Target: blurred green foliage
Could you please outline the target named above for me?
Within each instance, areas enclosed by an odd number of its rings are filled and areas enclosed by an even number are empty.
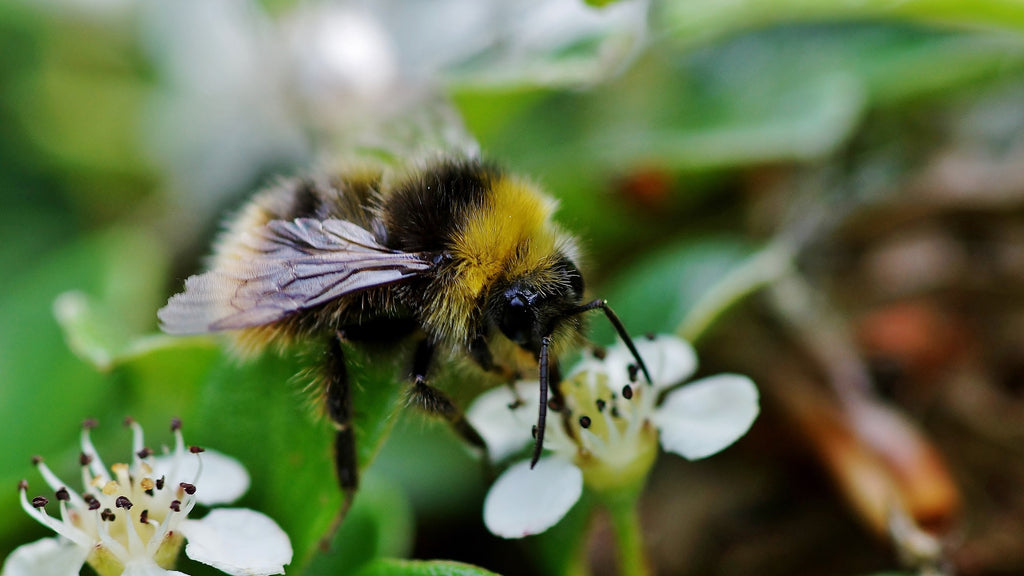
[[[99,16],[80,6],[0,0],[0,270],[0,421],[6,422],[0,444],[0,557],[42,531],[16,510],[16,484],[23,477],[41,489],[29,457],[41,453],[62,477],[76,478],[78,424],[87,416],[101,419],[95,440],[110,462],[129,447],[128,434],[116,424],[129,414],[165,443],[170,439],[162,427],[173,415],[184,418],[187,440],[239,457],[253,475],[253,489],[241,503],[269,514],[289,532],[296,550],[292,574],[486,574],[484,570],[456,564],[384,560],[412,555],[416,528],[432,522],[470,522],[478,532],[485,474],[448,430],[404,412],[396,363],[358,357],[354,370],[361,463],[369,465],[394,426],[399,430],[367,472],[351,515],[334,539],[335,555],[320,555],[318,544],[340,504],[331,462],[331,427],[308,407],[294,358],[271,355],[246,365],[231,359],[213,338],[174,339],[157,335],[155,311],[199,265],[196,238],[210,238],[212,215],[191,229],[176,228],[190,192],[178,189],[146,144],[147,114],[165,79],[147,55],[131,13]],[[496,86],[460,80],[449,92],[485,154],[533,177],[561,199],[561,219],[584,240],[592,292],[610,298],[626,325],[637,332],[673,330],[699,296],[765,240],[744,236],[736,183],[759,168],[823,159],[847,143],[866,117],[886,111],[938,106],[1024,80],[1024,45],[1016,31],[1024,25],[1024,6],[1008,1],[967,2],[841,3],[790,0],[754,10],[756,3],[655,2],[650,45],[623,74],[587,86],[555,87],[542,81]],[[552,533],[525,542],[541,572],[565,573],[579,560],[573,542],[587,529],[589,504],[584,503]],[[264,1],[275,19],[293,9],[293,1]],[[281,157],[251,169],[257,174],[294,161]],[[607,342],[612,332],[595,321],[594,339]],[[501,545],[491,538],[483,549],[494,551]],[[209,573],[189,564],[189,574]]]

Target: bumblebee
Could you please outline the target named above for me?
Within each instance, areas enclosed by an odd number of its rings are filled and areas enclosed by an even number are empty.
[[[601,308],[634,355],[645,376],[648,372],[623,326],[603,299],[584,303],[584,281],[579,269],[577,241],[551,220],[557,203],[529,182],[478,159],[436,159],[419,170],[361,169],[337,176],[289,179],[255,196],[228,225],[216,244],[209,271],[187,278],[184,292],[173,296],[158,314],[163,331],[174,335],[229,331],[243,351],[254,353],[305,341],[324,347],[321,377],[327,415],[336,425],[335,466],[347,506],[358,485],[350,389],[341,341],[357,346],[375,339],[398,340],[416,336],[417,345],[412,361],[410,396],[422,407],[451,421],[462,434],[482,447],[483,443],[448,397],[428,383],[434,356],[468,357],[481,368],[512,381],[526,368],[538,370],[541,395],[535,432],[534,464],[539,457],[545,431],[549,388],[553,390],[552,406],[557,404],[557,356],[582,340],[582,312]]]

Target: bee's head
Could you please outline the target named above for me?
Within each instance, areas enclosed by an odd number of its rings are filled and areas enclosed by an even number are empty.
[[[583,296],[584,286],[583,278],[575,264],[566,257],[561,257],[548,266],[526,276],[511,278],[497,285],[491,293],[486,310],[490,321],[505,336],[526,350],[539,355],[543,337],[554,335],[570,317],[576,323],[569,329],[578,329],[579,320],[575,319],[575,312],[579,307]]]
[[[488,298],[486,309],[487,320],[513,342],[536,356],[539,366],[540,400],[534,450],[531,467],[538,461],[542,450],[546,418],[550,375],[549,370],[552,365],[557,366],[559,342],[564,343],[582,332],[582,313],[599,308],[603,311],[633,355],[646,380],[651,382],[647,368],[621,322],[604,299],[598,299],[586,304],[581,303],[584,287],[582,276],[570,259],[562,256],[548,266],[542,267],[534,273],[519,277],[509,278],[495,285]]]

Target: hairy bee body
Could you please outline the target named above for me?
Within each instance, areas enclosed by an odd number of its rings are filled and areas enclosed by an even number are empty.
[[[335,176],[294,178],[256,195],[236,216],[216,244],[210,272],[211,280],[200,311],[182,321],[170,306],[160,313],[166,331],[190,333],[229,329],[243,354],[258,353],[268,346],[285,348],[296,341],[330,338],[339,331],[356,339],[380,340],[418,330],[432,343],[456,356],[468,353],[474,343],[487,342],[495,353],[495,361],[512,369],[523,363],[523,355],[501,338],[499,326],[488,315],[489,297],[516,284],[533,286],[538,298],[555,300],[549,307],[577,305],[582,295],[575,241],[551,220],[556,203],[529,183],[478,161],[446,160],[403,177],[370,168]],[[272,221],[291,222],[301,220],[348,222],[368,232],[379,246],[396,254],[414,255],[423,267],[392,281],[339,295],[323,303],[272,309],[269,315],[248,318],[243,313],[257,305],[254,298],[239,293],[239,283],[254,275],[253,264],[264,258],[267,243],[254,238],[255,231],[264,230]],[[571,317],[553,329],[557,352],[572,344],[581,332],[580,317]],[[189,297],[188,291],[172,300]]]
[[[481,368],[508,380],[538,368],[540,392],[534,461],[540,456],[548,404],[549,373],[557,374],[557,355],[582,338],[582,312],[601,308],[632,351],[646,377],[648,372],[620,321],[602,299],[583,304],[584,281],[578,269],[576,241],[552,221],[556,202],[527,181],[473,159],[441,159],[418,170],[400,171],[364,168],[332,176],[288,179],[254,197],[230,222],[216,244],[209,271],[186,279],[185,291],[172,297],[158,313],[164,331],[176,334],[230,332],[242,353],[257,353],[268,347],[283,349],[296,342],[318,344],[324,351],[318,377],[327,413],[337,427],[335,464],[342,489],[351,496],[358,483],[350,388],[341,341],[360,344],[416,341],[409,375],[414,403],[449,420],[464,437],[482,447],[483,442],[448,397],[428,384],[429,370],[437,353],[470,360]]]

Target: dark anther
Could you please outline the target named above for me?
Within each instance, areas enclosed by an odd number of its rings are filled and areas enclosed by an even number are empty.
[[[139,450],[136,454],[140,459],[145,459],[154,454],[153,450],[147,447],[142,448],[144,449]]]
[[[170,504],[170,506],[169,506],[171,510],[176,512],[180,512],[180,504],[181,504],[179,500],[173,500]]]
[[[127,427],[131,427],[134,423],[135,421],[132,417],[128,416],[124,418],[123,422],[123,426]]]
[[[592,349],[592,353],[595,358],[599,360],[603,360],[607,357],[607,352],[605,348],[596,346]]]
[[[636,363],[632,363],[627,366],[628,371],[629,381],[632,382],[637,382],[637,376],[639,371],[639,367]]]
[[[105,521],[109,521],[113,522],[116,518],[116,516],[110,508],[105,508],[100,514],[101,519]]]
[[[622,396],[627,400],[632,399],[633,395],[633,390],[630,385],[625,385],[622,390]]]
[[[58,501],[66,501],[64,502],[70,501],[70,495],[68,490],[66,487],[62,487],[56,491],[55,495]]]
[[[538,429],[536,425],[533,425],[531,432],[533,438],[536,439],[538,431]]]
[[[19,481],[18,485],[18,489],[21,491],[27,490],[28,486],[28,484],[27,480],[22,479],[24,480]]]
[[[93,457],[85,452],[81,453],[79,458],[81,466],[87,466],[91,464]]]
[[[620,413],[617,407],[618,406],[612,406],[610,413],[613,418],[618,418],[620,417]]]
[[[599,412],[603,412],[606,407],[607,404],[605,400],[601,399],[597,399],[596,402],[596,406]]]
[[[585,429],[590,427],[591,423],[591,419],[587,416],[584,415],[579,418],[579,423],[581,427]]]
[[[182,420],[178,417],[174,417],[171,421],[171,431],[174,432],[180,430],[182,427]]]
[[[93,429],[98,427],[98,422],[95,418],[90,418],[82,421],[82,427],[85,429]]]
[[[194,454],[198,454],[203,452],[206,451],[202,448],[198,446],[190,446],[189,449],[190,453]]]
[[[154,496],[155,492],[152,488],[151,488],[144,491],[147,495],[152,496],[150,497]]]
[[[148,523],[148,509],[141,511],[140,518],[140,523],[144,524]]]
[[[191,495],[195,494],[196,490],[195,485],[188,483],[182,482],[178,485],[184,490],[184,492]]]
[[[43,462],[43,458],[41,456],[35,455],[32,458],[32,464],[36,466],[37,466]]]
[[[91,503],[97,500],[96,499],[91,493],[84,493],[82,497],[83,497],[83,500],[87,503]]]
[[[645,334],[645,338],[650,341],[655,341],[656,337],[655,333],[651,332],[646,332]]]
[[[161,476],[161,478],[160,478],[155,481],[155,485],[157,490],[162,490],[164,486],[165,482],[165,476]]]
[[[560,412],[562,409],[562,402],[557,398],[553,398],[549,400],[548,405],[549,410],[556,412]]]
[[[88,502],[88,509],[91,510],[95,510],[99,509],[101,505],[99,501],[99,500],[94,499]]]
[[[123,508],[126,510],[130,510],[133,505],[131,501],[126,497],[122,495],[117,498],[114,505],[118,508]]]
[[[45,507],[48,503],[48,499],[42,496],[36,496],[31,501],[31,505],[35,508],[41,508]]]

